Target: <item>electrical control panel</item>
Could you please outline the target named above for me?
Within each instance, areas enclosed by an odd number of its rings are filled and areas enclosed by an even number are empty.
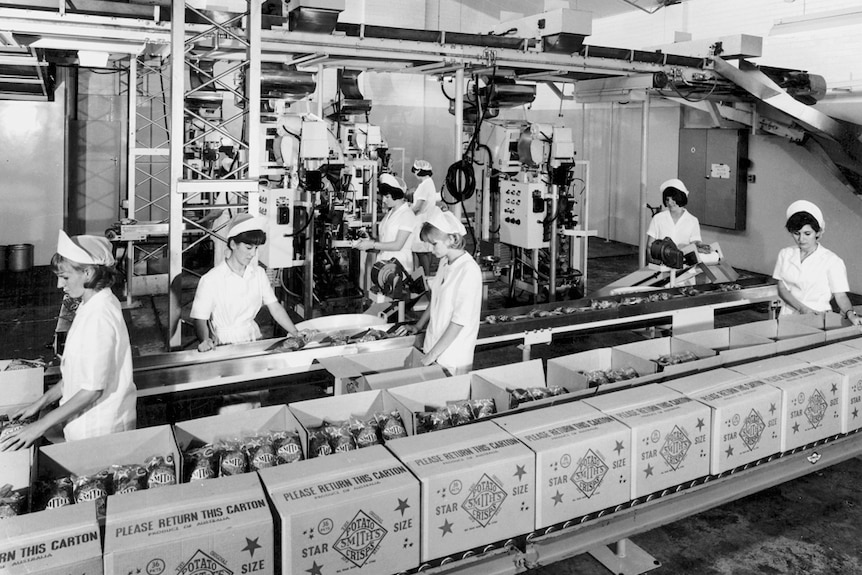
[[[548,246],[548,242],[545,238],[546,221],[548,217],[547,210],[547,203],[542,195],[547,189],[546,184],[539,182],[522,182],[503,179],[500,183],[500,222],[499,231],[500,241],[518,247],[528,249],[536,249]]]
[[[276,188],[261,191],[259,201],[259,215],[267,220],[267,242],[260,246],[258,254],[260,262],[269,268],[289,268],[303,263],[303,258],[301,253],[306,230],[305,211],[297,190],[293,189]]]

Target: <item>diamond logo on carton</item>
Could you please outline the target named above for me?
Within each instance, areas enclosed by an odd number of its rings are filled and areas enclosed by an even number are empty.
[[[660,453],[666,462],[673,470],[677,470],[684,460],[688,451],[692,444],[685,432],[675,425],[672,431],[666,436],[665,441],[660,451]]]
[[[804,411],[805,416],[813,427],[818,427],[824,418],[828,407],[828,403],[822,394],[819,389],[812,393]]]
[[[742,426],[739,433],[740,438],[748,449],[750,451],[754,450],[761,438],[763,432],[766,426],[760,414],[753,408],[743,422]]]
[[[469,516],[483,527],[487,526],[498,512],[507,496],[506,491],[494,480],[484,473],[479,481],[470,488],[467,497],[462,504],[462,508]]]
[[[357,567],[361,568],[374,553],[388,532],[379,522],[361,510],[345,526],[341,534],[334,544],[334,549]]]
[[[582,493],[588,498],[592,496],[601,484],[609,469],[600,456],[591,449],[588,449],[587,453],[581,459],[571,477],[571,480]]]
[[[212,556],[198,549],[192,557],[177,570],[177,575],[233,575],[233,572],[225,565],[221,561],[216,559]]]

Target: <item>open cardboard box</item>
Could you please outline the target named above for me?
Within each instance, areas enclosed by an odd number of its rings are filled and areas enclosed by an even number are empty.
[[[276,573],[273,517],[258,475],[253,473],[225,477],[215,481],[198,481],[112,496],[108,501],[105,532],[104,565],[105,573],[115,575],[138,574],[230,574],[251,573],[269,575]]]
[[[583,402],[571,402],[496,418],[494,422],[528,446],[535,454],[536,487],[534,504],[536,509],[535,530],[597,512],[629,501],[632,458],[631,429],[612,417]]]
[[[44,370],[40,368],[29,368],[4,371],[12,360],[0,360],[0,415],[11,415],[20,408],[25,407],[39,398],[44,393]],[[11,452],[0,452],[0,486],[8,484],[26,498],[29,496],[29,488],[34,478],[34,461],[35,447]]]
[[[301,426],[304,444],[309,460],[317,455],[308,452],[309,438],[309,429],[320,427],[325,423],[348,421],[352,416],[366,422],[371,419],[377,414],[388,414],[397,410],[408,435],[412,433],[407,423],[407,413],[401,405],[397,402],[384,390],[375,390],[315,399],[291,403],[288,408]]]
[[[333,457],[322,457],[303,462],[302,466],[282,466],[261,470],[260,476],[271,501],[279,523],[281,573],[337,573],[359,575],[373,575],[405,572],[419,566],[420,548],[420,484],[410,471],[384,447],[375,445]]]
[[[612,348],[654,362],[657,370],[662,376],[673,375],[679,375],[709,368],[716,367],[721,364],[721,359],[715,351],[709,348],[674,337],[666,337],[625,344]],[[699,359],[672,365],[660,365],[658,361],[660,357],[684,352],[691,352]]]
[[[862,336],[860,329],[852,324],[842,315],[831,311],[821,314],[793,314],[780,316],[780,321],[792,321],[801,323],[824,331],[826,340],[828,342],[850,338],[854,338]]]
[[[406,347],[381,351],[360,353],[346,357],[334,357],[320,358],[319,363],[334,376],[334,394],[339,395],[372,389],[368,384],[366,376],[381,374],[385,372],[408,371],[402,375],[377,381],[384,382],[378,384],[380,388],[391,387],[399,384],[398,378],[402,377],[405,382],[421,381],[429,378],[429,370],[423,369],[416,371],[410,371],[416,368],[423,368],[421,362],[423,355],[419,350],[413,347]],[[440,377],[445,375],[439,366],[433,366],[434,370],[439,370]]]
[[[589,388],[589,382],[584,373],[599,370],[605,371],[632,368],[637,372],[639,377],[628,380],[621,380],[621,382],[630,385],[636,385],[658,379],[663,376],[657,373],[657,364],[645,358],[622,351],[617,348],[599,348],[566,356],[548,359],[547,364],[547,385],[552,386],[561,386],[572,392]]]
[[[101,537],[96,515],[96,502],[85,502],[38,513],[33,513],[0,520],[0,573],[5,575],[46,574],[100,575],[103,571]]]
[[[551,397],[535,400],[517,402],[512,396],[511,389],[547,388],[544,369],[541,358],[517,363],[479,370],[472,371],[473,381],[473,389],[478,391],[484,396],[490,396],[494,398],[497,412],[501,413],[519,407],[536,408],[540,406],[549,405],[559,400],[558,396]]]
[[[783,353],[826,343],[826,335],[823,330],[794,320],[787,320],[783,318],[779,320],[767,320],[738,325],[730,328],[731,332],[744,332],[776,341],[776,353]]]
[[[468,425],[469,429],[451,428],[425,434],[411,436],[391,442],[388,447],[395,455],[421,482],[421,561],[428,561],[500,542],[523,533],[535,521],[535,456],[529,448],[491,421],[481,421]]]
[[[629,427],[632,433],[631,473],[630,477],[631,499],[640,498],[709,474],[711,411],[709,407],[660,384],[651,384],[586,398],[582,401],[614,417]]]
[[[777,346],[774,340],[768,338],[743,331],[734,331],[729,328],[722,328],[681,334],[675,338],[714,350],[719,355],[722,365],[766,357],[777,354]]]
[[[733,370],[761,380],[782,390],[781,413],[782,430],[781,437],[781,451],[788,451],[839,434],[841,430],[841,407],[844,401],[845,390],[841,384],[844,378],[841,374],[815,364],[805,362],[791,356],[779,356],[755,362],[733,366]]]
[[[842,376],[842,387],[840,411],[841,419],[841,433],[848,433],[856,429],[862,428],[862,350],[842,343],[837,343],[795,353],[789,357],[798,360],[818,365],[838,373]]]
[[[173,466],[176,479],[180,477],[180,457],[171,427],[167,425],[138,429],[74,441],[43,446],[38,449],[37,466],[39,480],[49,480],[72,475],[89,475],[101,472],[113,465],[144,464],[153,456],[163,457],[166,463]],[[103,518],[104,508],[97,506],[100,522]]]
[[[399,406],[409,435],[415,435],[417,427],[416,413],[438,410],[446,407],[447,402],[460,401],[471,399],[493,399],[495,407],[495,413],[500,413],[501,405],[508,408],[510,398],[508,393],[505,389],[478,378],[474,378],[472,374],[463,374],[436,380],[407,385],[385,391]]]
[[[212,444],[220,440],[232,440],[264,434],[274,431],[291,431],[299,434],[302,445],[303,455],[307,453],[306,437],[299,423],[285,405],[276,405],[254,409],[228,413],[179,422],[173,426],[177,444],[182,454],[206,444]],[[182,476],[184,482],[188,480],[189,471],[184,468],[186,462],[183,461]]]
[[[716,475],[772,455],[781,451],[781,423],[778,408],[781,401],[781,391],[773,386],[725,368],[716,369],[666,381],[662,384],[712,408],[710,473]]]

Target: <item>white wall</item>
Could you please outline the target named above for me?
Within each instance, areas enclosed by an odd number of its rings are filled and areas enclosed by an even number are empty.
[[[29,243],[34,245],[34,265],[47,265],[55,252],[58,232],[64,225],[66,119],[65,114],[65,85],[57,86],[54,102],[0,101],[0,159],[0,245]]]

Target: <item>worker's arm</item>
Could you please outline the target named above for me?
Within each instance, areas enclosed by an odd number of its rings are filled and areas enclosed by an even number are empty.
[[[30,404],[18,410],[10,415],[10,419],[14,420],[23,419],[29,419],[38,415],[40,411],[53,403],[59,401],[62,396],[63,388],[63,381],[61,380],[57,384],[48,389],[42,396]]]
[[[417,199],[411,204],[411,208],[414,214],[418,214],[422,212],[426,203],[425,199]]]
[[[401,250],[408,239],[411,235],[413,231],[403,230],[399,230],[395,240],[388,242],[374,242],[372,247],[380,251],[397,251]]]
[[[833,295],[841,313],[851,324],[858,326],[862,325],[862,319],[855,312],[848,296],[846,292],[840,292],[832,294]]]
[[[99,399],[102,395],[102,390],[82,390],[78,392],[68,401],[36,421],[9,435],[0,443],[0,451],[15,450],[29,447],[55,425],[63,423],[73,419],[91,408]]]
[[[194,318],[194,322],[195,332],[200,342],[198,346],[198,351],[203,352],[212,350],[215,346],[215,343],[211,336],[207,319],[206,320]]]
[[[424,330],[428,323],[430,319],[430,306],[427,306],[422,315],[418,321],[414,324],[405,327],[410,334],[415,334]]]
[[[800,313],[817,313],[816,311],[804,304],[794,296],[792,295],[790,291],[786,286],[783,281],[778,281],[778,291],[779,295],[785,304],[796,310]]]
[[[440,355],[448,349],[450,345],[454,342],[460,332],[463,328],[463,326],[454,322],[450,322],[447,326],[444,332],[440,338],[428,352],[422,360],[422,365],[429,365],[437,361]]]
[[[278,301],[267,304],[267,307],[274,320],[290,335],[297,335],[298,331],[295,325],[288,315],[285,309]]]

